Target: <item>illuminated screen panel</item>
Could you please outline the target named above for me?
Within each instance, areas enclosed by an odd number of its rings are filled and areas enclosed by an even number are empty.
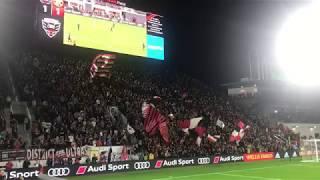
[[[162,16],[152,13],[143,12],[130,8],[126,7],[126,4],[117,0],[40,0],[41,4],[39,8],[37,19],[38,29],[41,39],[46,39],[58,41],[62,44],[73,46],[89,48],[120,53],[156,59],[159,60],[164,60],[164,39],[162,27]]]
[[[151,58],[160,60],[164,60],[164,40],[162,30],[161,18],[160,16],[139,11],[129,8],[105,2],[95,1],[67,0],[64,4],[64,22],[63,43],[69,45],[96,49]]]

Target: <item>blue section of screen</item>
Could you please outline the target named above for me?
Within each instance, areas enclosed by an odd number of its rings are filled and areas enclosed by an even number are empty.
[[[164,38],[156,36],[148,35],[147,36],[147,54],[148,58],[153,58],[159,60],[164,60]]]

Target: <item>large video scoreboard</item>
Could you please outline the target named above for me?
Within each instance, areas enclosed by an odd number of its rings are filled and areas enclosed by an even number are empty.
[[[164,40],[162,19],[163,17],[157,14],[141,11],[127,7],[125,3],[117,0],[40,0],[40,4],[36,21],[38,29],[41,39],[48,40],[67,45],[101,50],[151,58],[159,60],[164,60]]]

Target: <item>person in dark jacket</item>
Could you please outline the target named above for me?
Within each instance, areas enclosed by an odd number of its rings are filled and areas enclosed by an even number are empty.
[[[30,161],[29,160],[25,160],[23,163],[23,167],[24,169],[28,169],[30,165]]]
[[[112,151],[112,148],[110,148],[108,154],[108,165],[111,161]]]
[[[92,158],[92,163],[95,164],[96,164],[98,159],[95,153]]]

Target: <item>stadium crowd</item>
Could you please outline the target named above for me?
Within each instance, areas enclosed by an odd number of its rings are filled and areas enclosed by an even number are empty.
[[[9,84],[8,73],[7,65],[3,57],[1,57],[0,64],[0,117],[0,150],[13,149],[19,148],[23,146],[24,142],[23,144],[21,137],[18,136],[17,129],[17,123],[15,119],[11,118],[10,117],[8,123],[7,121],[5,111],[5,109],[9,109],[11,103],[13,98],[11,92],[10,93],[11,88]]]
[[[73,146],[93,145],[100,146],[125,145],[131,145],[135,148],[131,153],[142,159],[149,159],[161,157],[188,157],[218,154],[237,154],[270,151],[279,151],[290,147],[285,139],[293,135],[289,130],[258,115],[253,116],[244,111],[233,102],[233,98],[217,93],[200,82],[185,75],[170,71],[162,67],[145,64],[141,66],[135,65],[131,62],[116,62],[113,68],[111,78],[100,80],[91,79],[89,75],[90,60],[72,57],[62,57],[54,56],[44,53],[21,53],[11,63],[11,67],[14,77],[17,90],[22,100],[29,102],[32,111],[35,115],[35,119],[32,123],[33,146],[48,148],[63,148]],[[148,136],[144,130],[141,107],[144,101],[152,101],[160,112],[167,117],[170,137],[170,144],[165,144],[160,135]],[[205,135],[200,146],[196,145],[196,138],[191,132],[189,136],[177,127],[177,120],[194,118],[200,116],[204,117],[203,123],[207,129],[207,134],[221,136],[216,143],[210,143]],[[135,131],[134,135],[127,132],[127,128],[120,120],[115,121],[109,110],[109,106],[117,106],[126,117],[129,123]],[[240,118],[249,127],[239,143],[228,141]],[[221,128],[216,125],[218,119],[224,122],[225,127]],[[154,96],[160,97],[155,101]],[[274,138],[276,134],[279,138]]]

